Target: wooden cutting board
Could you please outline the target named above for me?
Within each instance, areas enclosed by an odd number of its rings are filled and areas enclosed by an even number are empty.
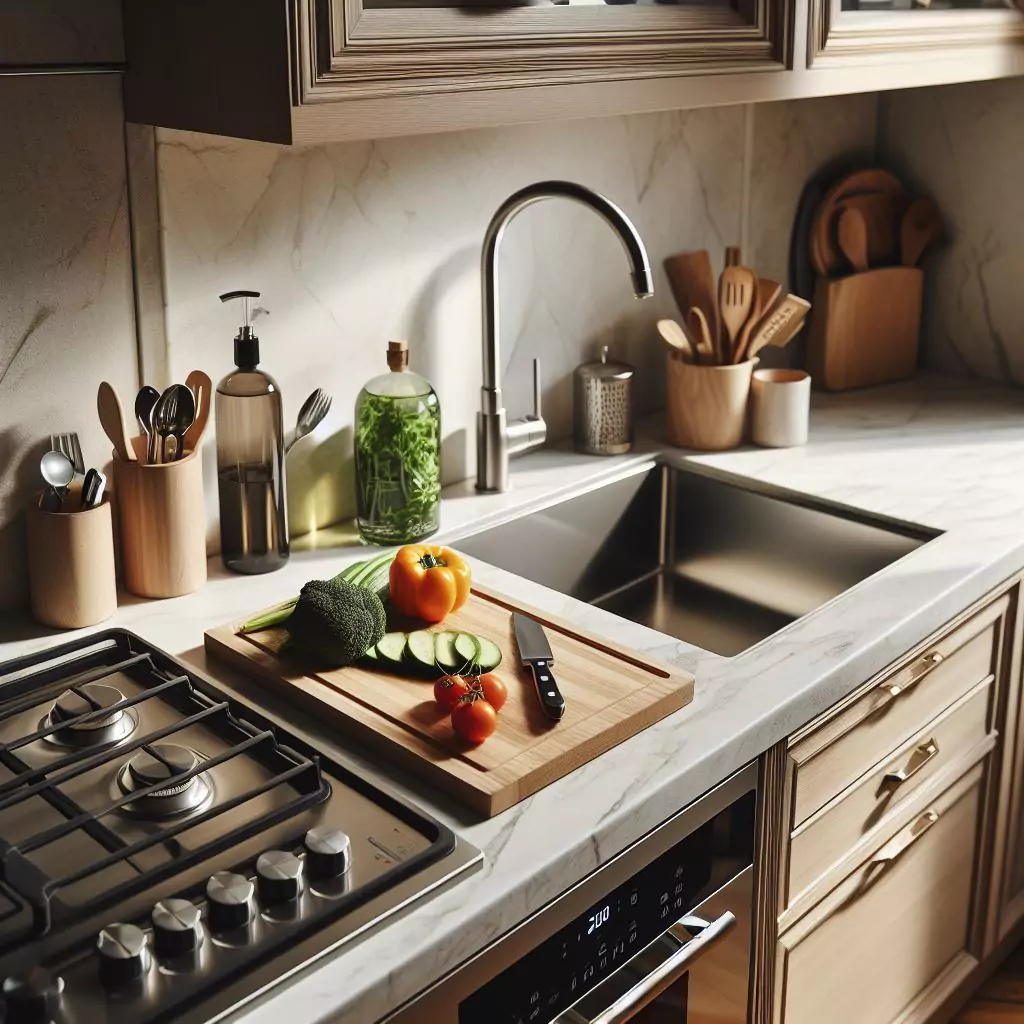
[[[482,634],[496,641],[504,657],[497,672],[508,688],[508,700],[499,714],[498,730],[480,747],[468,747],[452,732],[449,716],[432,701],[432,683],[353,666],[329,671],[312,671],[293,655],[277,653],[286,633],[280,628],[242,636],[235,622],[206,632],[205,650],[263,683],[326,723],[425,778],[488,817],[497,814],[689,703],[693,695],[693,677],[677,668],[639,654],[477,585],[466,605],[437,627]],[[551,723],[542,712],[530,671],[520,666],[512,623],[512,610],[522,611],[544,624],[554,656],[554,672],[567,704],[562,721]]]

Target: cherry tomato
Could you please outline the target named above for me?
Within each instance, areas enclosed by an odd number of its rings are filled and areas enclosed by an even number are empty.
[[[500,678],[495,673],[489,673],[481,675],[473,684],[479,687],[485,699],[496,711],[500,711],[507,699],[507,688]]]
[[[452,712],[451,717],[453,729],[458,736],[469,743],[476,745],[481,743],[494,733],[497,725],[497,712],[483,697],[479,691],[472,691],[459,700]]]
[[[435,702],[450,711],[454,708],[460,699],[469,693],[470,687],[462,677],[454,675],[443,675],[435,682],[433,692]]]

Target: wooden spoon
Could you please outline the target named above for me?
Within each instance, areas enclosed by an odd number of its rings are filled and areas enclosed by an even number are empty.
[[[900,228],[901,262],[904,266],[912,267],[918,265],[930,247],[941,243],[945,233],[940,213],[933,199],[922,197],[913,201],[904,213]]]
[[[746,354],[746,359],[752,359],[766,346],[784,347],[800,329],[810,307],[810,303],[800,297],[788,294],[769,317],[763,320],[751,339]]]
[[[129,438],[120,401],[114,388],[104,380],[99,386],[97,394],[97,408],[100,422],[118,457],[125,461],[137,461],[137,456]]]
[[[700,308],[709,327],[712,343],[718,336],[717,302],[714,276],[709,255],[706,249],[693,252],[678,254],[665,258],[664,265],[669,283],[683,319],[684,327],[690,328],[691,339],[696,340],[697,334],[689,322],[689,310],[695,306]]]
[[[719,280],[719,316],[724,332],[724,344],[723,363],[733,362],[742,330],[751,313],[757,289],[757,277],[749,268],[738,266],[726,266]]]
[[[662,319],[657,322],[657,328],[660,336],[675,354],[681,355],[690,362],[695,362],[695,352],[690,340],[683,326],[673,319]]]
[[[716,360],[716,353],[711,334],[710,326],[702,308],[698,306],[692,306],[689,311],[689,318],[694,327],[693,333],[697,343],[697,352],[700,358],[700,362],[712,365]]]
[[[866,272],[870,266],[867,223],[861,211],[853,207],[846,207],[841,213],[838,226],[838,235],[840,247],[845,257],[857,272]]]

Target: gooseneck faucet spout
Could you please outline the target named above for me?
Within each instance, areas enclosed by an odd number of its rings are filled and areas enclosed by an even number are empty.
[[[537,201],[552,198],[566,198],[586,205],[602,216],[619,237],[630,263],[634,291],[637,299],[653,295],[653,282],[646,250],[636,229],[625,213],[605,197],[579,184],[555,180],[535,183],[514,193],[496,211],[485,233],[481,258],[483,367],[480,411],[478,415],[477,444],[477,490],[489,492],[508,490],[508,456],[542,445],[546,437],[546,425],[541,415],[539,361],[534,360],[534,414],[507,424],[500,384],[499,303],[497,281],[499,248],[506,226],[520,211]]]

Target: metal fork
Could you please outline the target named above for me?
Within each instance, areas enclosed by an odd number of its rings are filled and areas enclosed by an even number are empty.
[[[285,456],[298,441],[313,431],[325,417],[331,408],[332,400],[331,396],[320,387],[311,393],[303,404],[298,415],[295,430],[292,437],[286,445],[285,450]]]
[[[85,471],[84,458],[77,431],[51,435],[51,449],[59,451],[66,456],[73,465],[76,475],[84,475]]]

